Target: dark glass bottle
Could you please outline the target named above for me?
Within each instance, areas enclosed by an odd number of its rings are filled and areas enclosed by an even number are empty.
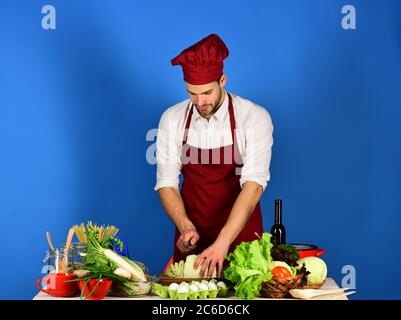
[[[272,238],[272,242],[274,246],[276,246],[280,244],[285,244],[286,242],[286,234],[284,225],[282,223],[282,200],[280,199],[276,199],[275,202],[275,222],[271,229]]]

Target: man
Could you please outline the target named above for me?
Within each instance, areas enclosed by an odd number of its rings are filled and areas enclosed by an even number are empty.
[[[172,60],[172,64],[182,66],[186,88],[190,98],[166,110],[162,116],[159,126],[156,149],[157,163],[157,183],[155,189],[158,193],[163,207],[176,226],[174,245],[174,261],[180,261],[190,254],[199,254],[194,266],[196,270],[200,266],[200,277],[211,277],[214,271],[221,277],[225,256],[241,242],[255,240],[263,231],[262,217],[259,200],[270,178],[269,169],[271,154],[273,126],[268,112],[260,106],[225,91],[227,78],[223,71],[223,60],[230,54],[223,41],[217,35],[212,34],[182,52]],[[183,176],[182,187],[179,192],[179,178],[181,172]]]

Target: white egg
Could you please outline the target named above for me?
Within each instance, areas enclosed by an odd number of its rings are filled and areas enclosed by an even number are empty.
[[[198,287],[194,284],[191,284],[189,288],[191,292],[198,292],[199,291]]]
[[[217,287],[219,288],[223,288],[223,289],[227,288],[226,284],[222,281],[220,281],[217,283]]]
[[[198,287],[199,287],[199,290],[206,291],[208,291],[208,287],[205,283],[201,283]]]
[[[211,290],[217,290],[217,287],[215,283],[213,282],[212,282],[208,284],[208,289]]]
[[[172,283],[170,284],[168,289],[174,291],[176,291],[178,289],[179,285],[176,283]]]
[[[177,290],[177,293],[187,293],[189,292],[189,288],[188,287],[184,285],[185,286],[179,286]]]

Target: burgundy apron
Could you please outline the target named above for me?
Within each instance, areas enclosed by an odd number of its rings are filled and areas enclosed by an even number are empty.
[[[235,136],[235,123],[232,99],[228,93],[229,101],[228,110],[233,144],[213,149],[199,149],[186,144],[194,106],[191,107],[186,123],[183,140],[182,153],[182,159],[186,159],[182,164],[183,182],[181,193],[187,216],[195,226],[200,236],[195,250],[188,253],[182,253],[175,244],[181,234],[176,227],[174,242],[174,261],[179,261],[183,259],[189,254],[199,254],[213,243],[217,238],[221,230],[227,221],[233,206],[241,190],[239,181],[241,176],[236,174],[236,168],[242,167],[242,163],[238,165],[235,160],[235,154],[239,155],[238,147]],[[244,241],[252,241],[257,239],[255,232],[261,235],[263,231],[263,227],[260,203],[258,202],[246,225],[231,245],[228,252],[233,251],[238,244]]]

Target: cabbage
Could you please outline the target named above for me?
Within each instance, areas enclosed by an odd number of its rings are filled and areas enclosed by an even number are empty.
[[[186,258],[184,266],[184,278],[199,278],[200,268],[201,270],[201,265],[198,266],[198,269],[194,269],[194,263],[198,256],[196,255],[188,255]],[[215,269],[213,274],[211,278],[215,278],[217,276],[216,269]],[[205,275],[207,275],[208,271],[206,268]]]
[[[166,273],[164,274],[168,277],[181,278],[184,276],[184,261],[182,260],[179,262],[177,262],[169,266],[169,267]]]
[[[298,263],[298,269],[302,267],[303,263],[305,266],[306,270],[310,272],[311,273],[307,276],[308,282],[308,284],[321,284],[326,279],[327,275],[327,266],[325,262],[321,259],[317,257],[307,257],[297,261]]]

